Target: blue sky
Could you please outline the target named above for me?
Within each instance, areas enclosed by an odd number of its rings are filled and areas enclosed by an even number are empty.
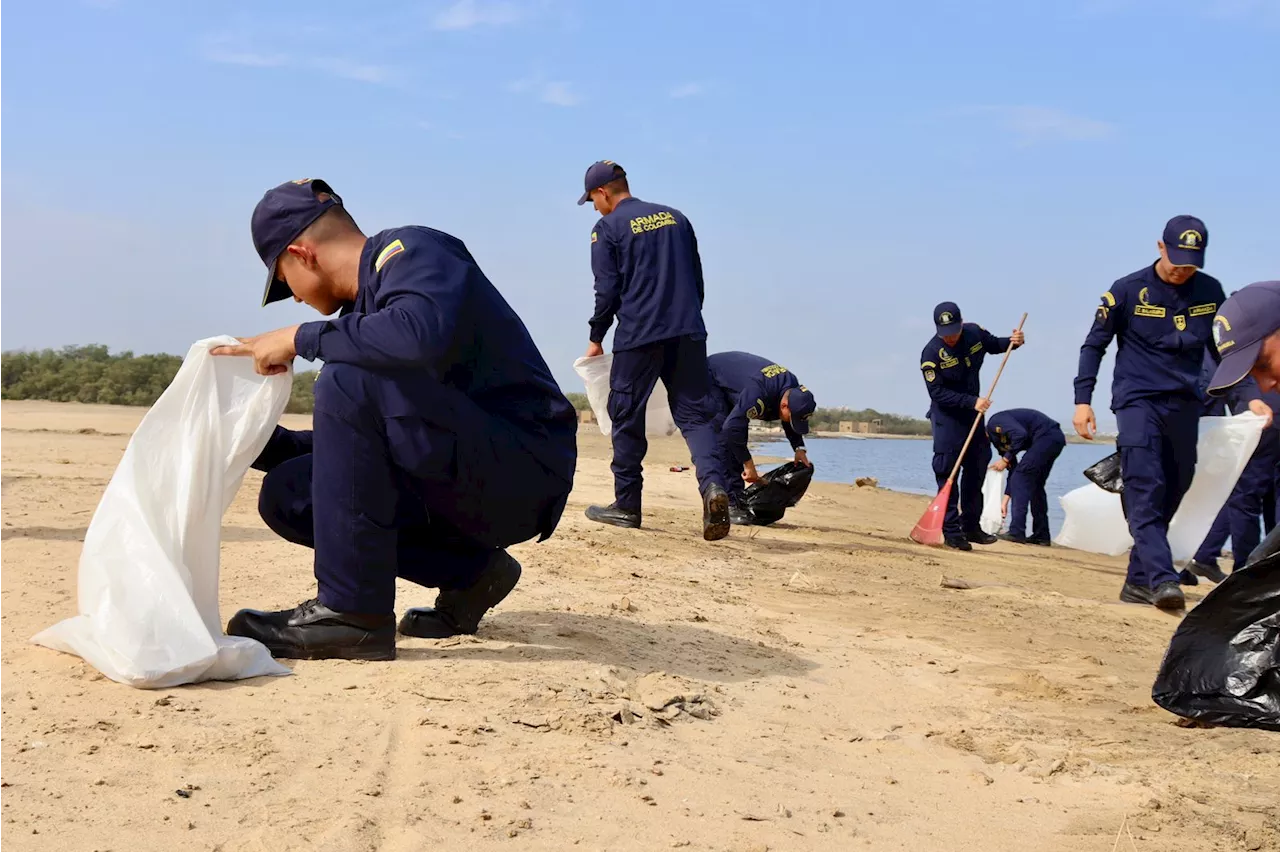
[[[636,195],[683,209],[697,228],[707,277],[710,350],[746,349],[786,364],[828,405],[866,406],[921,416],[928,402],[917,364],[937,301],[957,300],[967,318],[1006,334],[1026,310],[1029,345],[1009,359],[995,407],[1030,406],[1069,420],[1076,359],[1100,293],[1115,279],[1150,263],[1164,220],[1180,212],[1201,216],[1209,227],[1208,269],[1230,289],[1279,275],[1280,0],[1093,0],[1089,2],[665,2],[605,4],[573,0],[454,0],[370,3],[13,2],[3,6],[2,340],[5,350],[95,342],[138,352],[184,352],[193,340],[216,334],[252,334],[316,317],[303,306],[258,307],[263,272],[248,235],[249,213],[265,189],[287,179],[321,176],[334,185],[367,233],[402,224],[426,224],[460,236],[527,324],[566,391],[582,389],[571,365],[585,347],[592,299],[588,246],[595,214],[574,204],[588,163],[606,157],[627,167]],[[1107,408],[1108,379],[1095,400]]]

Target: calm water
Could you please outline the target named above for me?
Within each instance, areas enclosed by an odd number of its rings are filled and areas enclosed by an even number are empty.
[[[932,440],[916,440],[815,438],[807,442],[810,460],[815,466],[815,478],[820,481],[852,484],[855,478],[868,476],[877,478],[881,488],[933,496],[938,490],[932,468]],[[1082,474],[1084,469],[1115,451],[1114,444],[1068,444],[1056,462],[1047,484],[1051,530],[1055,537],[1061,527],[1063,514],[1058,498],[1088,482]],[[790,459],[794,454],[785,440],[762,443],[756,453]],[[773,465],[761,465],[765,470]]]

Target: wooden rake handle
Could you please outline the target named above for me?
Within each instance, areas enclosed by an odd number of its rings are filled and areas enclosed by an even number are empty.
[[[983,421],[986,412],[977,412],[979,416],[975,418],[961,452],[948,478],[948,483],[954,483],[962,463],[973,438],[979,423]],[[985,399],[989,402],[1005,366],[1013,349],[1012,343],[1005,352],[1001,363],[992,381]],[[1020,332],[1028,315],[1024,311],[1016,330]]]

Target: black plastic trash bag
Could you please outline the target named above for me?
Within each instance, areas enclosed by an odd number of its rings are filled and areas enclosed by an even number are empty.
[[[1254,552],[1245,568],[1232,573],[1185,616],[1172,638],[1152,689],[1154,703],[1179,716],[1215,726],[1259,728],[1280,731],[1280,526]]]
[[[1121,474],[1120,453],[1118,451],[1095,463],[1084,471],[1085,477],[1101,488],[1112,493],[1119,494],[1123,493],[1123,482]]]
[[[752,516],[754,525],[769,525],[782,518],[787,508],[795,506],[804,495],[812,480],[814,468],[794,461],[785,464],[763,474],[760,480],[746,488],[740,503]]]

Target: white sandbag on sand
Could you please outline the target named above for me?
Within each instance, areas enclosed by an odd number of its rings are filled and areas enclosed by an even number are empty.
[[[87,531],[79,563],[78,614],[35,635],[33,643],[80,656],[110,679],[139,688],[162,688],[204,680],[222,680],[291,673],[254,640],[223,635],[218,599],[221,520],[252,462],[264,448],[289,398],[292,375],[257,376],[252,358],[209,355],[210,348],[237,342],[232,337],[201,340],[191,347],[177,375],[139,425],[101,499]]]
[[[1264,420],[1250,411],[1230,417],[1206,417],[1200,419],[1196,470],[1192,484],[1170,524],[1169,539],[1174,561],[1181,563],[1192,558],[1231,492],[1260,439]],[[1133,546],[1119,497],[1090,482],[1060,498],[1066,520],[1054,544],[1113,556],[1123,553]]]
[[[611,422],[607,407],[612,354],[608,353],[594,357],[579,357],[574,364],[574,369],[584,382],[588,399],[602,434],[606,436],[611,436]],[[676,433],[677,428],[670,411],[665,384],[659,379],[649,399],[646,410],[646,436],[668,436]]]
[[[981,530],[989,534],[997,534],[1003,526],[1003,519],[1001,511],[1007,472],[988,469],[982,489],[984,503],[980,521]]]

